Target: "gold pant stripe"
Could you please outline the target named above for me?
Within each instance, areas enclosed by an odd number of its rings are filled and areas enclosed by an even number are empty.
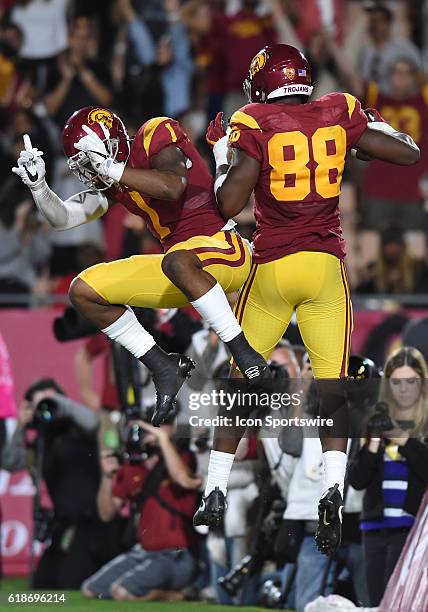
[[[250,273],[247,280],[243,286],[240,292],[234,309],[234,313],[238,323],[241,323],[244,305],[250,288],[253,282],[256,272],[257,268],[257,264],[253,263]]]
[[[184,295],[165,275],[162,270],[162,263],[163,255],[137,255],[129,258],[96,265],[82,272],[79,277],[91,287],[107,302],[111,304],[127,304],[131,306],[153,308],[167,308],[180,307],[185,305],[189,302]],[[246,280],[250,271],[251,263],[251,255],[248,249],[242,244],[242,262],[225,259],[209,265],[205,268],[217,281],[226,293],[238,292]],[[219,249],[225,251],[231,248],[230,237],[228,240],[225,232],[220,232],[212,236],[196,236],[175,245],[168,252],[182,249],[195,251],[207,248],[217,256]],[[240,240],[235,236],[233,245],[239,246]]]

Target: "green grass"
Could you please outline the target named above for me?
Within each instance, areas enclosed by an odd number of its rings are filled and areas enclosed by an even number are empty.
[[[100,600],[86,601],[79,592],[73,591],[65,592],[66,598],[66,604],[27,604],[23,605],[17,604],[9,604],[6,597],[11,593],[28,592],[25,580],[18,578],[6,578],[1,582],[0,591],[0,610],[24,610],[30,612],[30,610],[45,609],[57,610],[71,608],[75,611],[85,612],[100,611],[133,612],[137,610],[143,612],[255,612],[259,612],[266,608],[254,607],[221,606],[199,602],[176,602],[172,603],[154,602],[120,602]],[[45,592],[55,592],[47,590]],[[45,591],[37,591],[40,593]]]

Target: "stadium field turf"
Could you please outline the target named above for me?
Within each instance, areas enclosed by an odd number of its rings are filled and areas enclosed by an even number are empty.
[[[25,610],[29,611],[41,609],[60,610],[70,610],[83,612],[102,611],[139,612],[237,612],[259,612],[267,608],[249,607],[221,606],[199,602],[174,602],[170,603],[158,602],[120,602],[101,600],[88,601],[84,599],[78,591],[65,591],[66,603],[34,604],[9,604],[7,598],[10,593],[18,593],[29,592],[23,579],[6,578],[0,582],[0,611]],[[60,591],[42,590],[33,593],[52,592],[60,593]]]

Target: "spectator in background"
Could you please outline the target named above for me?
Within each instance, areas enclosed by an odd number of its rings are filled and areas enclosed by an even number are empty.
[[[379,400],[387,403],[389,424],[385,422],[385,418],[376,412],[368,422],[367,439],[349,469],[349,481],[356,490],[365,490],[361,527],[365,552],[365,566],[370,605],[375,607],[379,604],[412,525],[428,483],[428,412],[427,389],[428,368],[421,353],[412,347],[402,347],[394,352],[388,359],[385,365]]]
[[[361,281],[355,290],[359,293],[368,294],[399,294],[426,293],[428,289],[428,270],[424,261],[415,259],[410,255],[405,243],[402,230],[392,228],[382,233],[381,238],[381,250],[377,259],[368,264]]]
[[[7,119],[7,131],[5,136],[12,146],[12,153],[15,160],[23,144],[22,138],[24,134],[29,134],[33,145],[38,147],[44,151],[44,160],[49,167],[53,162],[54,152],[54,146],[49,132],[46,128],[46,122],[34,113],[32,109],[18,108],[14,113],[9,115]],[[47,172],[47,180],[51,179],[51,171],[48,167]],[[7,172],[7,178],[10,178],[10,168],[6,168]]]
[[[369,82],[365,96],[365,107],[377,109],[384,118],[394,129],[408,133],[420,148],[420,162],[412,167],[396,167],[392,173],[383,162],[375,160],[366,165],[362,188],[362,217],[365,230],[362,236],[362,252],[374,259],[379,249],[379,233],[392,226],[400,228],[406,235],[412,255],[422,259],[426,253],[426,241],[424,229],[425,219],[423,196],[421,189],[421,179],[428,171],[428,142],[426,136],[428,132],[428,85],[420,86],[418,78],[418,67],[414,62],[406,59],[399,59],[390,65],[387,79],[390,94],[385,95],[374,81]]]
[[[67,47],[67,11],[70,5],[70,0],[18,0],[11,10],[10,20],[20,28],[23,34],[23,45],[20,53],[24,66],[32,81],[40,91],[44,91],[49,75],[54,68],[58,57]]]
[[[103,521],[110,522],[127,500],[136,502],[140,511],[138,529],[138,544],[103,567],[82,584],[82,592],[85,597],[122,600],[131,600],[153,595],[157,590],[177,592],[191,583],[195,567],[191,551],[195,544],[195,534],[190,521],[196,505],[196,491],[200,484],[200,478],[193,475],[194,457],[181,440],[181,447],[171,439],[175,428],[171,421],[156,428],[142,421],[134,421],[146,434],[144,445],[151,448],[147,458],[135,463],[126,462],[120,468],[116,458],[107,454],[101,456],[103,475],[98,495],[99,514]]]
[[[128,36],[133,48],[136,59],[143,68],[150,69],[152,73],[151,77],[152,85],[146,89],[144,96],[136,101],[143,106],[151,101],[146,98],[159,95],[154,91],[159,82],[163,95],[163,111],[159,107],[152,115],[166,115],[175,118],[189,109],[190,105],[190,90],[193,68],[189,40],[184,26],[180,20],[180,5],[178,0],[164,0],[163,5],[165,16],[165,31],[156,44],[155,39],[144,19],[134,8],[130,0],[118,0],[117,9],[119,16],[128,24]],[[142,117],[143,121],[149,117]]]
[[[45,293],[43,278],[38,277],[41,271],[46,269],[50,253],[50,246],[47,237],[47,225],[39,220],[32,203],[28,199],[27,195],[21,191],[21,186],[13,178],[9,177],[0,196],[0,293],[36,295]],[[15,140],[15,153],[17,158],[22,147],[22,141],[20,137]],[[8,303],[0,301],[0,306],[5,307]]]
[[[300,367],[292,346],[286,339],[282,339],[274,349],[270,356],[270,361],[279,364],[285,368],[290,379],[298,379],[301,373]]]
[[[350,573],[357,601],[365,603],[367,598],[365,588],[363,554],[361,543],[344,537],[341,548],[330,564],[326,565],[326,559],[316,548],[314,536],[317,520],[316,501],[322,493],[323,466],[321,445],[313,427],[285,427],[289,432],[280,432],[280,438],[275,438],[271,431],[264,431],[261,438],[272,475],[278,485],[287,504],[275,547],[284,557],[283,584],[286,584],[295,564],[296,571],[293,601],[286,601],[287,607],[295,607],[297,612],[304,612],[306,605],[320,594],[322,584],[325,595],[334,591],[334,576],[339,559]],[[361,508],[361,494],[348,487],[345,498],[344,525],[348,526],[356,519]],[[305,404],[290,411],[287,416],[307,418],[319,413],[314,382],[310,393],[305,400]]]
[[[6,23],[1,26],[0,35],[0,128],[3,129],[7,126],[8,114],[20,106],[26,104],[30,83],[25,77],[23,73],[19,55],[23,40],[23,34],[19,27],[12,23]]]
[[[91,410],[65,397],[62,389],[54,379],[45,378],[36,381],[28,388],[19,409],[17,429],[2,451],[2,468],[12,472],[24,469],[28,466],[36,482],[40,483],[41,477],[45,481],[53,506],[54,514],[48,535],[51,539],[38,564],[33,579],[32,588],[78,589],[85,578],[98,569],[101,564],[116,554],[111,531],[98,519],[96,508],[96,496],[100,478],[96,437],[98,418]],[[56,402],[56,408],[49,408],[53,417],[36,427],[34,420],[36,408],[40,402],[48,399]],[[27,428],[35,429],[31,439]],[[41,463],[41,474],[36,471]]]
[[[238,109],[248,102],[242,90],[243,82],[248,72],[249,63],[259,50],[265,46],[276,42],[276,34],[269,16],[260,17],[255,10],[258,4],[258,0],[243,0],[241,10],[229,17],[226,22],[221,21],[213,23],[212,34],[220,40],[223,48],[225,72],[223,76],[226,89],[226,93],[223,103],[223,111],[227,120]]]
[[[226,0],[217,0],[201,2],[197,0],[190,0],[184,4],[181,13],[182,22],[186,25],[189,37],[196,51],[196,61],[197,65],[204,75],[207,98],[207,121],[213,119],[222,108],[226,85],[224,78],[225,62],[223,39],[218,33],[227,27],[228,19],[225,13]]]
[[[391,84],[389,78],[390,67],[399,59],[407,59],[411,64],[421,68],[421,58],[420,53],[416,46],[409,40],[395,38],[392,31],[394,19],[393,13],[387,6],[378,4],[369,10],[369,39],[362,49],[357,64],[359,73],[362,79],[367,82],[373,81],[377,83],[381,91],[386,94],[390,93]]]
[[[48,114],[57,124],[61,129],[71,114],[82,107],[92,105],[109,106],[112,101],[111,81],[108,68],[104,61],[92,59],[93,41],[94,33],[91,29],[88,21],[84,18],[75,21],[71,29],[68,41],[68,50],[57,59],[55,67],[48,80],[44,100]]]

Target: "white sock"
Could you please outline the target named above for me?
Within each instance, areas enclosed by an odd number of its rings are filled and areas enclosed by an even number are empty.
[[[127,310],[114,322],[106,328],[102,330],[109,338],[117,342],[126,349],[138,359],[149,351],[156,343],[154,339],[142,326],[138,321],[137,317],[131,308],[127,307]]]
[[[222,451],[211,450],[208,469],[208,476],[204,494],[205,498],[207,496],[217,487],[226,495],[227,491],[227,486],[230,473],[233,463],[235,455],[230,453],[220,452]]]
[[[208,324],[218,335],[223,342],[228,342],[240,334],[242,330],[235,317],[229,304],[226,296],[221,286],[217,282],[207,293],[191,303],[197,311]]]
[[[344,482],[347,464],[347,454],[340,451],[327,451],[323,453],[324,471],[324,490],[322,497],[327,493],[328,489],[332,487],[338,482],[340,493],[343,499],[344,486]]]

